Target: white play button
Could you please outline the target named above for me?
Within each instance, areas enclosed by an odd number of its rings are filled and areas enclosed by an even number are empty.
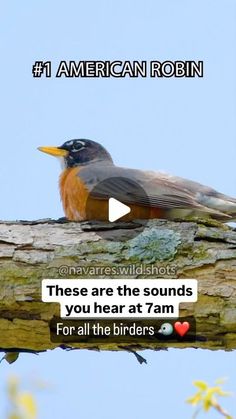
[[[151,205],[149,205],[149,198],[143,188],[135,181],[129,178],[123,177],[108,177],[98,182],[90,191],[86,205],[86,216],[88,224],[87,228],[99,235],[106,240],[117,241],[129,240],[135,237],[143,231],[151,215]],[[101,176],[104,176],[105,172],[101,171]],[[92,173],[90,179],[95,179]],[[106,222],[100,225],[99,221]],[[137,223],[131,223],[137,219]],[[132,228],[138,225],[140,228]],[[109,174],[109,170],[107,170],[107,177]]]
[[[131,208],[114,198],[109,198],[108,214],[108,218],[110,222],[113,222],[121,218],[127,214],[131,212]]]

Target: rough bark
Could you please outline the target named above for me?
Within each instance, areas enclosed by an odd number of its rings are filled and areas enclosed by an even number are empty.
[[[224,349],[228,350],[236,348],[236,231],[231,227],[200,224],[193,222],[172,222],[161,220],[151,220],[144,230],[140,230],[141,222],[125,224],[119,223],[110,224],[100,223],[85,223],[59,222],[51,220],[41,220],[32,222],[0,222],[0,346],[2,350],[12,348],[36,350],[52,349],[60,345],[50,341],[49,323],[52,318],[59,315],[59,305],[55,303],[42,303],[41,298],[41,279],[46,278],[107,278],[103,271],[96,274],[97,267],[129,267],[131,273],[134,266],[154,269],[152,276],[146,273],[110,275],[111,278],[127,277],[132,278],[156,278],[159,269],[159,277],[174,278],[197,278],[199,282],[199,297],[197,303],[181,304],[180,317],[195,316],[198,340],[192,343],[180,342],[164,343],[146,339],[142,341],[127,337],[118,342],[99,341],[99,339],[88,339],[72,345],[81,348],[118,350],[123,346],[135,349],[169,347],[198,347],[212,349]],[[77,271],[75,275],[60,271],[61,266],[73,266]],[[133,231],[142,231],[134,238],[130,238]],[[91,271],[81,272],[81,267],[89,268]],[[105,240],[108,233],[111,240]],[[144,319],[140,324],[146,324]]]

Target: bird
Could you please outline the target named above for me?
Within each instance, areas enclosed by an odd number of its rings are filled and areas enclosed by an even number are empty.
[[[158,331],[158,333],[165,335],[163,336],[168,336],[172,334],[174,329],[172,325],[172,324],[165,322],[167,323],[163,323]]]
[[[221,222],[228,222],[236,219],[236,199],[219,192],[212,188],[194,181],[158,171],[148,171],[116,166],[109,152],[100,143],[87,139],[82,138],[65,141],[61,146],[42,146],[37,148],[41,151],[60,159],[62,170],[59,181],[60,194],[65,215],[69,221],[83,221],[96,220],[107,221],[108,205],[109,197],[113,197],[130,207],[131,211],[121,219],[125,221],[146,218],[150,219],[155,218],[171,220],[184,220],[193,217],[202,219],[217,220]]]

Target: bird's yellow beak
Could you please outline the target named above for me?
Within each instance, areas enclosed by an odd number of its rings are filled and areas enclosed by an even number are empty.
[[[56,147],[47,147],[42,146],[44,147],[38,147],[38,150],[51,155],[57,157],[65,157],[67,156],[69,152],[66,150]]]

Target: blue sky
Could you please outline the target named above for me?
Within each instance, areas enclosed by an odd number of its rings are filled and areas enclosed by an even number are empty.
[[[49,217],[56,218],[63,215],[57,186],[60,169],[57,160],[36,151],[39,145],[59,145],[72,138],[88,138],[102,143],[111,153],[116,163],[123,166],[147,169],[159,169],[207,184],[225,193],[236,196],[235,146],[236,134],[236,79],[235,75],[236,59],[235,43],[236,31],[236,0],[200,0],[196,1],[178,0],[160,1],[122,0],[115,2],[105,0],[85,2],[73,0],[69,1],[9,2],[2,0],[1,5],[0,27],[1,77],[0,171],[1,195],[0,219],[35,219]],[[34,372],[55,385],[53,391],[40,396],[40,418],[49,419],[53,414],[60,419],[71,416],[103,419],[123,417],[141,419],[146,416],[182,419],[190,417],[191,409],[183,403],[185,398],[192,393],[191,381],[198,378],[211,381],[222,376],[230,376],[228,386],[234,390],[236,386],[234,353],[187,350],[172,350],[167,353],[145,352],[149,365],[140,366],[130,354],[79,352],[67,353],[58,350],[38,357],[23,355],[14,365],[1,364],[1,379],[3,383],[10,372],[17,372],[24,378]],[[204,60],[204,77],[200,79],[152,79],[148,78],[128,79],[79,79],[33,78],[31,71],[35,60],[51,60],[53,73],[61,60]],[[235,406],[235,398],[225,402],[226,406]]]

